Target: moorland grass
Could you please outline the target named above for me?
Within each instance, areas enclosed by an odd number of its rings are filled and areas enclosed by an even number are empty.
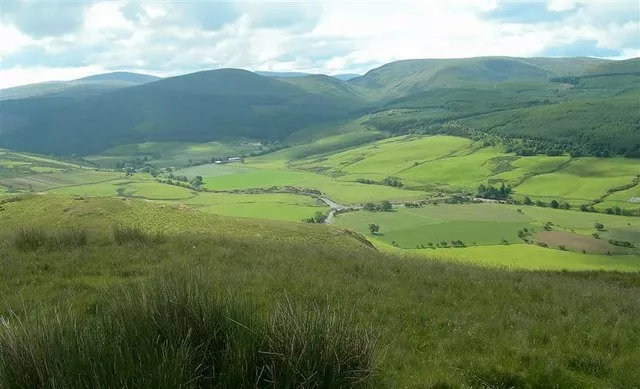
[[[112,237],[94,236],[88,245],[70,250],[24,251],[0,246],[0,313],[9,323],[4,336],[50,364],[37,363],[35,367],[54,375],[94,368],[99,378],[124,364],[122,379],[147,379],[152,385],[159,382],[135,372],[150,372],[164,378],[159,368],[180,379],[189,375],[200,354],[186,334],[210,333],[199,329],[215,325],[195,318],[204,317],[196,302],[241,295],[256,321],[234,314],[236,305],[225,305],[231,319],[268,336],[259,336],[261,349],[274,353],[262,355],[258,366],[272,366],[262,374],[271,374],[296,361],[296,371],[325,371],[326,350],[336,347],[338,355],[371,355],[358,345],[371,344],[366,332],[356,328],[372,328],[380,337],[369,366],[379,366],[375,386],[418,388],[444,387],[465,388],[509,387],[524,388],[551,387],[573,388],[636,387],[640,382],[637,350],[640,343],[640,318],[638,273],[594,272],[529,272],[475,267],[432,259],[396,256],[352,243],[349,248],[318,236],[304,235],[299,240],[275,241],[254,235],[241,238],[222,233],[170,235],[165,241],[149,245],[116,245]],[[191,299],[175,298],[152,299],[136,292],[139,281],[155,279],[157,275],[198,275],[206,284],[177,283]],[[356,337],[346,336],[344,342],[320,336],[330,333],[345,319]],[[230,325],[227,342],[253,337],[232,322],[218,328],[224,333]],[[217,373],[234,376],[236,356],[219,353],[224,368]],[[3,353],[16,362],[11,371],[29,371],[29,361]],[[279,316],[291,314],[297,318],[295,323],[276,325]],[[120,299],[119,288],[127,289],[132,297]],[[251,341],[238,340],[254,355]],[[85,373],[63,379],[92,379]],[[132,317],[112,313],[136,311]],[[123,333],[122,323],[132,327]],[[68,339],[67,348],[57,346]],[[117,384],[111,376],[104,382]]]
[[[24,227],[17,230],[12,237],[12,243],[15,248],[24,251],[33,251],[41,248],[45,248],[49,250],[56,250],[76,248],[86,246],[88,242],[88,233],[85,228],[77,227],[72,227],[59,231],[46,231],[40,228],[32,228]]]
[[[14,322],[14,316],[0,328],[0,387],[78,388],[83,387],[160,388],[205,388],[306,387],[313,388],[370,387],[374,373],[374,350],[376,336],[354,325],[350,320],[324,308],[301,309],[288,304],[279,307],[270,315],[261,315],[249,304],[220,291],[213,290],[202,280],[181,278],[174,275],[145,283],[141,288],[129,287],[111,296],[109,302],[88,319],[79,319],[70,315],[60,314],[54,317],[36,316]]]
[[[160,233],[153,233],[145,231],[139,227],[135,226],[114,225],[112,228],[113,239],[116,244],[121,245],[153,245],[162,242],[164,239],[164,235]]]

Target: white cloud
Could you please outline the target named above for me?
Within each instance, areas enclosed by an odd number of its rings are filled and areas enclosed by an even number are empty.
[[[26,15],[11,14],[16,24],[0,24],[0,56],[15,69],[3,69],[2,78],[12,70],[25,83],[80,73],[88,69],[110,69],[137,68],[173,74],[217,67],[240,67],[256,70],[303,71],[332,73],[362,71],[390,61],[408,58],[424,58],[465,57],[491,55],[528,56],[540,55],[545,49],[587,40],[597,42],[598,47],[615,50],[623,57],[635,56],[640,48],[640,11],[638,3],[629,1],[607,2],[551,0],[546,4],[547,13],[561,15],[562,19],[542,19],[538,22],[519,23],[512,18],[508,22],[488,18],[486,13],[499,10],[505,3],[495,0],[457,0],[435,1],[404,0],[376,2],[357,0],[342,2],[332,0],[308,2],[282,1],[275,3],[232,3],[168,1],[109,0],[82,4],[82,22],[75,28],[35,28]],[[68,58],[72,69],[57,68],[47,71],[47,56],[40,55],[30,63],[28,55],[21,55],[26,47],[37,47],[60,58]],[[79,12],[71,7],[61,7],[66,12]],[[30,37],[27,32],[37,29],[37,34]],[[28,26],[30,30],[20,31],[18,26]],[[27,10],[39,10],[32,5]]]
[[[26,68],[18,67],[7,69],[0,69],[0,88],[5,88],[34,83],[49,81],[67,81],[88,76],[94,74],[102,73],[106,70],[99,66],[74,67],[70,68],[54,68],[39,66]]]
[[[14,53],[27,46],[32,44],[33,40],[26,35],[20,32],[18,29],[11,25],[4,25],[0,22],[0,56],[5,56]]]
[[[549,10],[559,12],[565,11],[572,10],[577,7],[579,3],[582,3],[579,1],[567,0],[549,0],[548,6],[547,6]]]

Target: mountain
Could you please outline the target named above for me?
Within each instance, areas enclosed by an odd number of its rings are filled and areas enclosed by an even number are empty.
[[[319,94],[336,98],[346,99],[346,101],[363,99],[362,93],[355,87],[346,82],[332,76],[322,75],[308,75],[303,77],[299,77],[283,78],[282,81],[289,83],[307,91],[310,93]]]
[[[306,129],[317,140],[333,121],[360,118],[369,127],[388,134],[417,133],[448,133],[465,136],[478,133],[562,143],[561,150],[575,150],[578,144],[582,151],[590,153],[635,155],[635,149],[627,146],[638,140],[637,103],[640,99],[640,83],[639,60],[616,61],[586,58],[536,58],[480,57],[461,59],[424,59],[393,62],[348,81],[325,75],[267,76],[239,69],[223,69],[200,72],[158,80],[149,76],[121,73],[94,76],[76,81],[81,86],[97,85],[98,90],[50,92],[37,97],[4,101],[0,119],[0,146],[38,152],[83,155],[99,152],[113,146],[151,141],[179,141],[202,142],[231,138],[246,138],[264,141],[284,142],[290,134]],[[111,85],[113,89],[107,91],[104,85]],[[130,85],[137,82],[148,82],[141,85]]]
[[[0,123],[0,130],[5,134],[0,144],[13,148],[48,153],[71,154],[86,154],[95,153],[115,145],[155,140],[166,141],[173,140],[203,142],[228,137],[240,137],[265,140],[279,139],[309,124],[346,118],[354,110],[361,108],[363,104],[355,95],[345,94],[338,96],[318,92],[314,93],[281,79],[266,77],[247,71],[235,69],[222,69],[195,73],[122,89],[75,101],[71,100],[64,104],[53,98],[13,100],[3,108],[3,116],[11,117],[12,121]],[[35,105],[37,109],[29,109]]]
[[[340,74],[332,75],[332,77],[336,78],[343,81],[348,81],[350,80],[361,76],[360,74],[350,73],[346,73],[344,74]]]
[[[465,86],[472,84],[491,84],[510,81],[545,82],[553,77],[558,76],[582,74],[589,68],[610,61],[587,58],[522,58],[500,57],[480,57],[476,58],[452,59],[428,59],[406,60],[391,63],[370,71],[363,76],[350,80],[349,83],[364,90],[368,93],[379,98],[399,97],[433,88],[445,88]]]
[[[316,74],[297,72],[280,72],[260,71],[256,71],[257,74],[270,77],[287,78],[295,78],[308,76]],[[361,76],[357,74],[338,74],[329,76],[342,81],[347,81],[354,78]]]
[[[9,88],[0,90],[0,100],[21,99],[35,97],[59,97],[80,98],[110,92],[119,89],[151,82],[159,80],[161,78],[143,74],[124,72],[110,73],[95,75],[70,81],[58,81],[39,83]]]
[[[616,61],[610,61],[598,64],[588,69],[585,73],[587,75],[618,74],[631,73],[640,73],[640,57],[626,60]]]
[[[282,72],[260,71],[256,71],[255,73],[263,76],[270,77],[289,78],[298,77],[302,77],[310,75],[310,73],[296,72]]]
[[[128,72],[113,72],[109,73],[94,75],[82,78],[74,81],[79,82],[106,81],[124,82],[138,85],[152,82],[160,80],[162,78],[154,76],[143,74]]]

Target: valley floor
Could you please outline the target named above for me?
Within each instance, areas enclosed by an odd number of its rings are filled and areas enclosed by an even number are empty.
[[[640,270],[640,224],[637,217],[609,215],[604,210],[640,211],[640,203],[632,200],[640,197],[640,161],[620,158],[604,159],[536,156],[520,157],[504,153],[499,146],[488,146],[466,139],[449,136],[407,136],[395,137],[351,147],[352,136],[346,133],[248,159],[244,162],[218,165],[210,163],[177,169],[162,169],[156,178],[144,172],[126,176],[122,171],[95,169],[76,161],[62,161],[5,150],[0,158],[0,196],[22,191],[89,197],[114,196],[145,199],[197,209],[204,212],[228,216],[298,222],[304,220],[327,221],[365,235],[381,248],[409,251],[424,257],[441,256],[483,264],[519,268]],[[486,200],[481,204],[444,204],[456,196],[474,197],[479,184],[497,185],[501,183],[509,185],[516,203],[526,199],[536,206],[497,204],[495,200]],[[177,156],[176,147],[186,153],[183,158],[200,157],[212,147],[152,144],[154,150],[168,150],[168,155]],[[361,209],[365,203],[379,204],[389,200],[394,207],[392,212],[369,212]],[[374,236],[369,232],[369,224],[377,224],[381,230]],[[196,189],[188,182],[199,176],[202,183]],[[572,209],[552,209],[552,200]],[[599,212],[580,212],[579,206],[588,206]],[[334,213],[341,208],[349,208],[356,212]],[[327,149],[340,149],[341,142],[348,148],[333,153]],[[130,148],[138,154],[146,149],[140,146]],[[632,247],[620,247],[619,241]]]

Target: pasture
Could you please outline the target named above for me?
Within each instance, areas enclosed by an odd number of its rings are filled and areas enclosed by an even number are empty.
[[[297,222],[314,216],[316,212],[327,213],[329,209],[325,204],[307,196],[291,194],[273,193],[251,194],[221,193],[209,193],[201,192],[187,200],[181,201],[182,204],[194,207],[204,212],[208,212],[220,215],[239,217],[276,220],[293,221]]]
[[[115,172],[97,171],[83,169],[81,170],[58,171],[49,173],[44,173],[28,174],[14,177],[4,178],[0,178],[0,184],[20,190],[29,190],[38,192],[58,188],[65,187],[82,186],[88,184],[93,184],[102,183],[118,179],[123,177],[122,173]]]
[[[429,259],[436,259],[445,258],[450,261],[473,265],[501,268],[512,270],[577,271],[612,271],[637,273],[640,269],[640,255],[636,254],[620,255],[612,255],[584,254],[579,252],[569,251],[553,250],[529,244],[509,244],[511,245],[473,246],[461,248],[449,248],[394,250]]]
[[[386,139],[325,157],[316,157],[291,163],[291,167],[297,169],[315,171],[337,176],[344,174],[354,175],[361,175],[367,177],[377,176],[381,179],[395,175],[418,164],[444,157],[460,149],[468,147],[471,143],[468,139],[446,136],[423,137],[411,136],[403,136]]]
[[[512,257],[499,254],[502,250],[512,254],[513,249],[500,249],[507,246],[526,247],[535,247],[536,255],[548,256],[535,266],[542,266],[558,256],[557,252],[573,252],[567,258],[584,258],[589,264],[593,255],[602,256],[598,264],[612,263],[611,269],[616,268],[618,262],[640,269],[640,220],[636,218],[538,207],[483,203],[479,204],[454,204],[425,205],[420,208],[397,208],[390,212],[372,212],[360,211],[338,215],[334,222],[336,226],[348,228],[365,235],[386,246],[394,246],[401,249],[419,249],[426,252],[436,252],[439,257],[444,249],[456,257],[468,252],[481,254],[496,251],[495,259],[477,258],[480,263],[486,262],[519,267],[528,254]],[[624,240],[632,243],[635,247],[628,249],[609,244],[609,239]],[[378,224],[381,230],[373,236],[369,230],[369,224]],[[469,249],[482,246],[493,247],[475,251]],[[571,268],[570,264],[557,264],[556,268],[564,266]],[[596,230],[596,223],[602,224],[601,230]],[[466,247],[451,247],[461,243]]]
[[[418,199],[426,196],[423,192],[413,191],[378,185],[370,185],[348,182],[343,182],[321,175],[305,172],[259,169],[242,173],[217,176],[204,176],[204,187],[211,190],[244,190],[256,188],[269,189],[267,188],[289,186],[293,187],[318,190],[326,194],[334,200],[348,204],[358,204],[363,202],[388,200],[393,201],[400,201]]]
[[[190,160],[195,161],[210,161],[213,157],[234,156],[249,154],[260,150],[261,146],[258,142],[243,141],[197,143],[181,142],[151,142],[122,145],[110,148],[97,155],[89,156],[84,159],[102,168],[114,168],[116,163],[120,163],[125,160],[146,157],[150,158],[152,163],[158,167],[180,167],[187,166]]]
[[[528,245],[477,246],[460,249],[399,250],[405,257],[372,250],[350,234],[329,226],[221,217],[178,206],[138,200],[106,198],[80,199],[57,195],[27,195],[19,201],[3,204],[0,247],[0,315],[7,317],[14,310],[28,331],[31,324],[40,323],[53,334],[59,332],[55,312],[65,312],[57,318],[69,318],[80,329],[104,317],[106,302],[119,304],[117,290],[160,275],[199,276],[208,284],[198,291],[223,291],[225,296],[242,296],[256,314],[272,314],[279,306],[326,310],[340,317],[351,317],[358,328],[375,330],[371,339],[378,339],[375,357],[379,375],[373,387],[433,388],[494,386],[515,382],[524,387],[544,387],[548,384],[574,388],[635,387],[640,380],[637,362],[640,327],[639,294],[636,274],[585,272],[527,272],[496,269],[513,257],[514,267],[634,270],[631,256],[586,256]],[[89,228],[87,245],[62,249],[21,250],[13,247],[15,229],[22,227],[43,227],[48,232],[62,231],[70,226]],[[109,230],[115,224],[141,227],[144,234],[164,232],[163,240],[147,244],[116,244]],[[84,342],[88,350],[109,351],[112,344]],[[487,218],[469,207],[461,208],[468,217]],[[495,268],[465,265],[482,262]],[[152,363],[143,365],[155,369],[166,364]],[[132,310],[134,319],[147,310]],[[50,321],[31,321],[49,314]],[[133,321],[129,323],[148,324],[154,320]],[[92,351],[88,358],[106,354]],[[127,339],[145,340],[138,334]],[[18,320],[8,320],[12,329]],[[78,366],[77,374],[87,374]],[[44,357],[42,361],[61,361]]]
[[[617,158],[580,158],[573,160],[562,169],[554,173],[538,175],[529,179],[515,189],[515,193],[521,196],[527,195],[534,199],[541,199],[545,201],[562,199],[574,204],[586,203],[597,199],[607,194],[607,191],[613,188],[631,184],[640,173],[640,160]]]

